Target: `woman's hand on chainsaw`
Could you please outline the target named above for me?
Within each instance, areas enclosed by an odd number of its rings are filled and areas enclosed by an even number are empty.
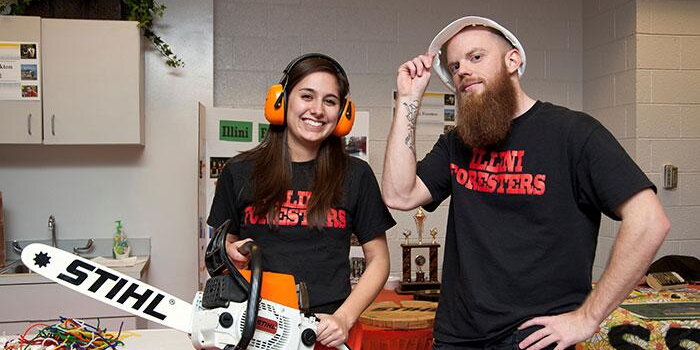
[[[231,260],[237,269],[245,269],[248,267],[249,259],[248,255],[242,254],[238,249],[244,244],[249,241],[253,240],[249,238],[241,240],[236,240],[236,236],[230,234],[227,235],[226,250],[228,256]]]
[[[348,321],[342,313],[337,312],[333,315],[327,314],[315,314],[319,321],[316,332],[317,334],[317,342],[327,347],[337,347],[346,342],[350,328],[352,327],[352,323]]]

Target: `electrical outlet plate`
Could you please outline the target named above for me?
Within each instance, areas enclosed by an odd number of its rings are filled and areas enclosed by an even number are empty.
[[[678,167],[671,164],[665,164],[663,171],[663,185],[664,189],[673,189],[677,188],[678,182]]]

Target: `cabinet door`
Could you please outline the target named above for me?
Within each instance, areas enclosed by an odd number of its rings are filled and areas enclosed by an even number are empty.
[[[43,45],[43,79],[44,93],[43,100],[44,144],[143,144],[143,58],[141,48],[141,34],[136,21],[41,19]]]
[[[0,101],[0,110],[3,110],[0,114],[0,144],[40,144],[42,141],[42,126],[41,101]]]
[[[0,144],[5,144],[22,143],[29,144],[33,143],[37,144],[42,142],[42,116],[41,101],[0,100]],[[16,42],[41,43],[41,23],[39,17],[8,16],[0,16],[0,42]]]

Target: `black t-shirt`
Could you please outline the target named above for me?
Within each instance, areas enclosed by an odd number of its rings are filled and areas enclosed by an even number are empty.
[[[393,226],[395,222],[383,202],[376,179],[367,162],[349,156],[342,205],[331,208],[324,228],[320,230],[308,227],[305,215],[311,192],[315,161],[292,164],[292,187],[288,192],[286,201],[282,206],[279,215],[279,226],[270,228],[265,217],[255,217],[252,205],[252,162],[235,157],[227,162],[219,178],[208,221],[209,226],[216,227],[231,218],[229,232],[243,239],[251,238],[261,247],[264,270],[294,275],[297,283],[303,281],[308,285],[311,311],[318,313],[333,313],[342,303],[351,291],[349,279],[350,274],[349,255],[351,233],[355,234],[362,245]]]
[[[590,292],[592,268],[601,216],[601,212],[617,220],[614,209],[625,200],[642,189],[655,187],[614,138],[597,120],[583,113],[539,101],[528,111],[514,120],[510,134],[503,146],[493,150],[471,149],[465,146],[455,131],[442,135],[432,150],[418,165],[418,174],[431,193],[433,202],[424,207],[432,211],[448,196],[452,196],[449,208],[440,303],[437,312],[435,339],[450,343],[490,341],[511,332],[522,322],[537,316],[558,314],[576,309]]]

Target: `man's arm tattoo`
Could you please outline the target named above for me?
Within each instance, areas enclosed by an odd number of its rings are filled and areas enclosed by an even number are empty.
[[[417,118],[418,110],[418,100],[413,100],[410,104],[405,102],[403,104],[407,112],[406,117],[409,123],[408,128],[408,133],[405,139],[405,143],[412,152],[414,156],[416,155],[415,144],[415,130]]]

